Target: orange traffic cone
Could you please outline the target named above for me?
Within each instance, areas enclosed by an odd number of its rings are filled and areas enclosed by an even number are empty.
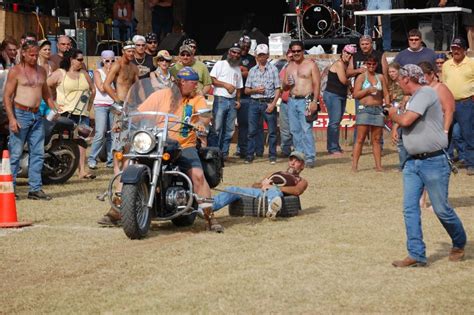
[[[2,162],[0,172],[0,228],[20,227],[32,225],[32,222],[17,222],[16,204],[14,191],[13,184],[13,177],[11,171],[9,154],[9,150],[4,150],[2,156]]]

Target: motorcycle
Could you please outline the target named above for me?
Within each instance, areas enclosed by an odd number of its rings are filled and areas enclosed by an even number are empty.
[[[183,119],[173,114],[153,111],[142,112],[136,111],[138,105],[128,101],[124,106],[124,111],[122,119],[123,125],[127,125],[126,141],[129,151],[122,156],[130,160],[126,169],[112,179],[109,185],[108,195],[111,206],[121,213],[123,230],[130,239],[141,239],[147,235],[152,220],[165,221],[171,220],[175,226],[189,226],[194,223],[198,208],[198,202],[212,202],[212,198],[202,198],[193,192],[193,184],[189,176],[183,172],[177,164],[182,151],[178,142],[168,136],[179,128],[185,128],[188,132],[198,130],[190,123],[192,116],[211,115],[211,109],[205,109]],[[198,149],[205,174],[211,187],[215,187],[222,178],[223,158],[218,148],[208,147]],[[113,193],[114,181],[119,177],[123,185],[121,193],[122,202],[119,208],[113,203]],[[134,89],[140,89],[139,96],[145,99],[153,90],[148,93],[144,93],[148,85],[144,78],[132,86],[130,95],[134,95]]]
[[[72,177],[76,170],[79,162],[79,149],[77,144],[73,139],[73,134],[76,126],[71,119],[64,117],[60,117],[57,121],[52,122],[45,120],[45,137],[44,162],[42,172],[42,178],[43,184],[59,184],[64,183]],[[20,159],[20,168],[17,177],[28,178],[29,156],[28,148],[25,144],[25,148]]]

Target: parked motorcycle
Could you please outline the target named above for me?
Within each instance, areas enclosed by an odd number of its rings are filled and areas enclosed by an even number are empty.
[[[198,207],[198,202],[212,202],[212,199],[202,198],[193,192],[193,184],[189,176],[183,172],[177,164],[182,150],[178,142],[168,137],[172,132],[176,132],[178,127],[196,131],[195,127],[189,123],[191,117],[182,118],[172,114],[152,111],[142,112],[135,111],[137,107],[129,103],[125,107],[123,121],[127,128],[127,143],[130,148],[129,152],[122,155],[130,161],[124,172],[116,176],[110,183],[108,194],[111,205],[121,212],[123,230],[130,239],[140,239],[147,235],[152,218],[159,221],[171,220],[176,226],[188,226],[194,223]],[[216,186],[222,178],[223,160],[219,148],[200,148],[200,155],[206,177],[212,179],[210,183],[212,187]],[[112,201],[113,182],[118,176],[123,184],[121,193],[122,201],[120,208],[116,207]],[[141,97],[146,89],[147,84],[141,80],[132,89],[141,89]],[[204,109],[193,115],[210,115],[210,109]],[[152,93],[144,93],[148,95]]]
[[[72,177],[76,170],[79,162],[79,149],[77,143],[73,141],[73,136],[75,125],[71,119],[64,117],[60,117],[57,121],[52,122],[45,120],[45,146],[44,163],[42,173],[42,178],[43,184],[58,184],[65,183],[68,179]],[[28,178],[29,153],[26,145],[20,161],[20,168],[17,177]]]

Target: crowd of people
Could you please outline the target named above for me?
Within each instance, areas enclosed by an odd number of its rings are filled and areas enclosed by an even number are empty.
[[[393,123],[391,138],[397,144],[406,191],[405,216],[408,236],[416,240],[408,244],[409,258],[394,263],[395,267],[426,263],[421,232],[417,230],[422,188],[427,190],[434,210],[453,239],[454,260],[463,253],[465,238],[461,223],[446,200],[450,169],[448,159],[454,157],[467,168],[467,175],[474,175],[474,137],[473,133],[474,111],[474,61],[466,56],[467,42],[458,36],[450,44],[451,59],[422,45],[422,34],[417,28],[408,32],[408,48],[400,52],[389,65],[385,53],[374,50],[371,36],[361,35],[358,46],[344,45],[339,58],[328,67],[327,84],[321,92],[321,75],[317,63],[305,56],[304,42],[292,41],[286,54],[286,63],[280,71],[269,60],[269,47],[265,44],[256,45],[254,57],[249,52],[251,40],[247,35],[239,39],[209,71],[205,64],[195,58],[198,43],[192,39],[185,40],[174,63],[169,51],[157,51],[158,34],[150,33],[145,36],[136,35],[124,44],[120,59],[109,49],[101,53],[100,65],[92,79],[86,71],[83,52],[73,47],[68,36],[59,36],[57,44],[57,54],[51,55],[51,41],[37,40],[33,34],[24,34],[19,48],[14,40],[6,39],[2,44],[2,66],[9,70],[4,93],[4,103],[8,121],[11,162],[15,183],[20,156],[25,142],[30,146],[29,191],[28,198],[47,200],[52,198],[42,191],[41,173],[44,151],[43,117],[49,110],[87,126],[92,109],[95,114],[95,135],[88,155],[88,143],[82,139],[77,139],[80,150],[78,177],[93,180],[96,176],[89,171],[97,168],[97,156],[105,144],[107,155],[106,167],[114,168],[116,175],[127,163],[115,161],[112,152],[125,150],[124,144],[117,140],[120,130],[113,128],[113,105],[122,105],[131,86],[140,79],[149,78],[158,92],[143,105],[153,106],[157,101],[172,97],[173,88],[177,86],[181,96],[204,107],[204,98],[213,92],[212,126],[205,142],[210,146],[219,147],[225,159],[230,159],[230,145],[236,123],[238,127],[237,155],[247,164],[264,155],[263,129],[265,120],[268,128],[268,162],[274,165],[279,156],[290,157],[291,163],[302,162],[301,166],[312,168],[316,166],[316,147],[312,126],[323,101],[328,113],[327,152],[331,157],[339,157],[345,154],[339,142],[339,130],[349,94],[356,100],[356,129],[352,154],[352,171],[356,172],[364,143],[370,134],[376,171],[382,171],[383,128],[389,120]],[[195,152],[191,150],[186,159],[190,176],[203,196],[211,196]],[[103,217],[102,224],[117,224],[121,215],[112,209]],[[207,211],[211,228],[220,230],[219,226]],[[277,139],[278,124],[281,140],[279,153]],[[193,146],[194,142],[186,138],[181,143]]]

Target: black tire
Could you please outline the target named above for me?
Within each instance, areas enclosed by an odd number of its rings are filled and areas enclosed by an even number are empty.
[[[192,225],[194,222],[196,217],[196,213],[191,213],[193,214],[185,215],[181,216],[174,219],[172,219],[172,222],[175,226],[180,227],[186,227]]]
[[[101,150],[98,155],[98,160],[101,162],[105,163],[107,160],[107,151],[105,142],[104,141],[104,145],[103,145]]]
[[[151,221],[151,216],[150,209],[146,206],[148,199],[149,193],[145,178],[142,178],[140,182],[136,184],[124,184],[122,190],[122,203],[121,207],[122,223],[123,229],[126,235],[131,239],[139,239],[143,238],[147,235]]]
[[[45,159],[42,174],[42,178],[43,184],[59,184],[64,183],[73,176],[78,166],[79,160],[79,149],[77,144],[71,140],[61,140],[61,141],[54,143],[49,151],[52,156]]]
[[[258,204],[258,199],[244,196],[242,196],[241,199],[229,205],[229,216],[257,216]],[[276,217],[292,217],[297,215],[301,208],[300,200],[298,196],[284,196],[282,201],[283,201],[282,207]],[[268,206],[266,201],[264,207],[264,213],[266,213]]]

